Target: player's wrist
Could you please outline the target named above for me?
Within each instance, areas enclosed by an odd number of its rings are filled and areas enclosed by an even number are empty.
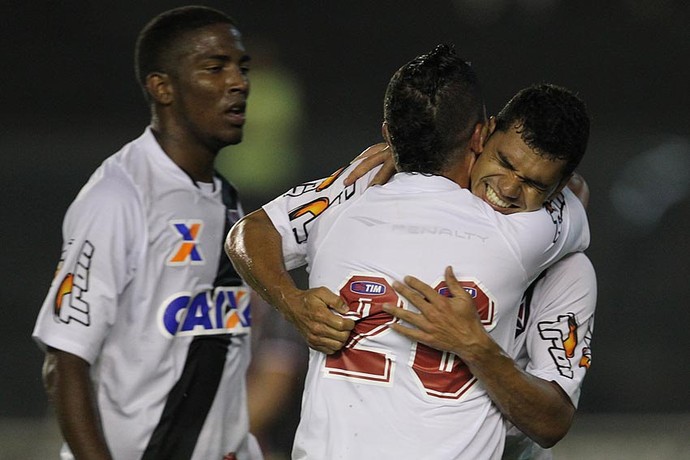
[[[460,351],[456,352],[461,358],[470,368],[474,372],[473,368],[482,369],[503,360],[508,356],[505,353],[489,334],[485,332],[477,335],[473,343],[469,346],[464,345]]]

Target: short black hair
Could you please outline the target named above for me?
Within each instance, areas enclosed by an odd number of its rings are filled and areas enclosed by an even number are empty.
[[[388,85],[384,101],[384,120],[387,124],[396,165],[399,171],[438,174],[455,159],[452,154],[464,149],[471,137],[476,123],[485,121],[485,108],[478,79],[470,64],[456,54],[454,47],[448,44],[441,44],[428,53],[417,57],[400,68],[393,76]]]
[[[569,176],[579,164],[586,150],[590,132],[590,119],[585,104],[576,94],[565,88],[550,83],[542,83],[527,87],[517,93],[503,108],[496,117],[496,129],[505,132],[515,126],[523,141],[540,155],[553,159],[566,160],[563,177]]]
[[[146,90],[146,77],[153,72],[162,72],[167,73],[171,72],[174,56],[173,52],[179,44],[178,40],[191,31],[215,24],[228,24],[236,27],[236,22],[228,15],[218,10],[203,6],[185,6],[166,11],[153,18],[141,31],[138,36],[135,47],[135,71],[137,80],[148,100],[148,94]]]

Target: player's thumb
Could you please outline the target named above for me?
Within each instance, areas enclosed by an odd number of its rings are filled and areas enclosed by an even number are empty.
[[[338,313],[343,315],[348,313],[349,309],[346,303],[340,296],[333,294],[333,296],[328,303],[329,307]]]

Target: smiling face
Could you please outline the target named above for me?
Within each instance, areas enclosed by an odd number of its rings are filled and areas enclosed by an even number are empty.
[[[174,119],[179,135],[183,135],[203,144],[215,152],[226,146],[239,143],[242,139],[247,97],[249,93],[248,64],[249,58],[242,43],[239,31],[230,24],[219,23],[200,28],[189,32],[179,39],[180,45],[174,56],[175,62],[171,64],[169,73],[171,97],[169,105],[170,113]]]
[[[471,191],[497,211],[506,214],[538,210],[546,201],[561,190],[566,181],[563,175],[566,160],[551,159],[538,153],[526,144],[517,129],[517,124],[505,131],[495,130],[488,139],[471,172]]]

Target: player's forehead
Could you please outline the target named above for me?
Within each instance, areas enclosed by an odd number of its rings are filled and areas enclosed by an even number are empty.
[[[514,126],[506,131],[497,131],[491,136],[497,139],[492,153],[497,157],[498,163],[508,167],[521,177],[545,186],[557,184],[561,181],[567,160],[557,159],[544,154],[526,143],[519,129]]]
[[[222,56],[231,57],[237,60],[244,59],[248,59],[241,35],[239,31],[234,25],[227,23],[217,23],[191,30],[179,37],[177,44],[177,53],[179,57],[193,60],[204,59],[210,57]]]

